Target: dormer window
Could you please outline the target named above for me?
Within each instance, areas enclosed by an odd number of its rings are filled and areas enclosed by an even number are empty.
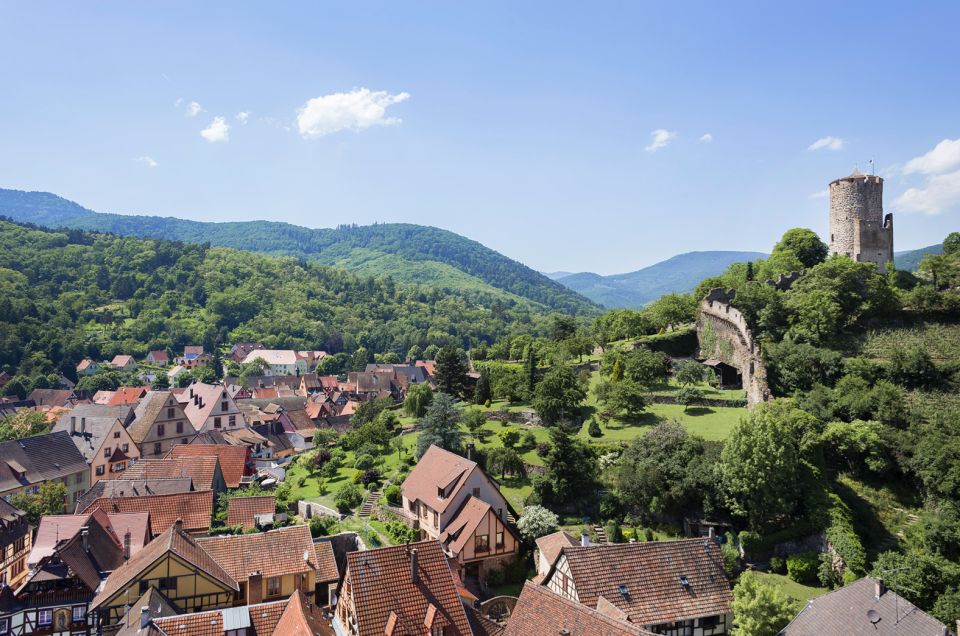
[[[438,488],[437,495],[438,499],[443,500],[445,497],[445,493],[443,488],[439,487]]]

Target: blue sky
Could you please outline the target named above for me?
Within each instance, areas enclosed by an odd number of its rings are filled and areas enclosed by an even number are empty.
[[[52,191],[98,211],[159,214],[202,220],[273,219],[315,227],[345,223],[408,222],[439,226],[466,235],[538,269],[613,273],[633,270],[680,252],[707,249],[767,249],[790,227],[803,226],[827,233],[827,183],[872,160],[887,179],[885,205],[895,216],[897,250],[925,246],[960,228],[960,90],[960,3],[617,3],[489,2],[478,3],[0,2],[0,187]]]

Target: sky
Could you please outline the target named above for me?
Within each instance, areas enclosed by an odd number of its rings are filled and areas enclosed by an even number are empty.
[[[769,250],[786,229],[800,226],[828,235],[827,183],[859,167],[885,176],[885,210],[894,214],[897,251],[934,244],[960,226],[960,2],[839,4],[834,2],[474,2],[10,2],[0,0],[0,187],[53,192],[96,211],[161,215],[209,221],[268,219],[321,228],[346,223],[404,222],[437,226],[465,235],[541,271],[628,272],[688,250]]]

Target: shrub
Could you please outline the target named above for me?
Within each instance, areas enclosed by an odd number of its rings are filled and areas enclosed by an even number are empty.
[[[378,484],[381,478],[379,470],[375,468],[370,468],[363,472],[360,481],[363,485],[368,487]]]
[[[603,435],[602,431],[596,419],[593,417],[590,421],[588,428],[588,433],[591,437],[598,438]]]
[[[525,452],[533,449],[537,446],[536,437],[532,431],[528,431],[523,434],[521,439],[520,448]]]
[[[649,542],[654,541],[655,537],[653,530],[650,528],[644,528],[644,541]]]
[[[611,521],[606,525],[605,532],[606,530],[607,541],[611,543],[624,543],[624,537],[620,524],[615,521]]]
[[[723,558],[725,571],[729,579],[734,580],[740,571],[740,555],[735,543],[732,533],[725,534],[725,540],[721,545],[721,554]]]
[[[785,570],[785,564],[784,560],[780,557],[775,556],[770,558],[770,570],[775,573],[782,574]]]
[[[386,489],[384,494],[388,503],[395,506],[400,504],[402,500],[402,493],[399,485],[393,484]]]
[[[811,584],[816,582],[818,577],[819,561],[818,553],[812,552],[806,552],[789,555],[786,560],[788,577],[801,584]]]
[[[365,470],[369,469],[373,467],[375,463],[374,457],[370,454],[365,454],[367,453],[358,456],[353,467],[359,470]]]
[[[309,521],[309,527],[312,537],[316,538],[329,535],[338,522],[334,517],[318,516],[314,516]]]
[[[340,512],[348,512],[362,503],[363,499],[363,492],[356,484],[348,483],[340,487],[335,494],[334,498],[334,502]]]
[[[551,445],[547,442],[541,442],[536,445],[536,454],[541,458],[545,457],[549,454],[551,449]]]

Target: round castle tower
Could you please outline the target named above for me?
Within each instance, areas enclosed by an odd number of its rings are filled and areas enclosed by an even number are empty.
[[[855,169],[852,175],[835,180],[829,184],[830,206],[830,253],[845,255],[859,262],[875,262],[881,271],[885,270],[887,263],[893,262],[893,229],[892,214],[884,215],[882,202],[883,194],[883,178],[873,175],[864,175]]]

